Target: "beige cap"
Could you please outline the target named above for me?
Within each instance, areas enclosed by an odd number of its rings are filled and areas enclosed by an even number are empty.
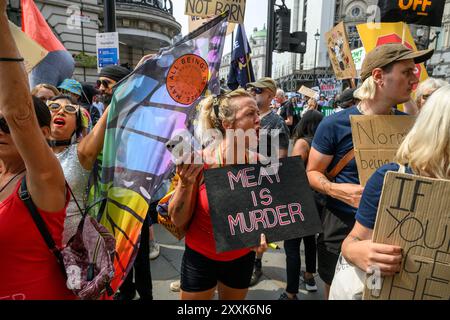
[[[251,87],[255,87],[264,89],[268,89],[272,91],[275,94],[277,90],[277,87],[275,82],[272,78],[268,77],[264,77],[254,82],[250,83],[247,84],[247,88]]]
[[[398,61],[413,59],[416,64],[423,62],[429,59],[433,55],[434,51],[433,49],[424,50],[420,51],[414,51],[410,49],[404,45],[399,43],[389,43],[377,47],[368,53],[365,58],[362,65],[361,74],[361,78],[363,82],[372,75],[372,71],[377,68],[382,68],[393,62]]]

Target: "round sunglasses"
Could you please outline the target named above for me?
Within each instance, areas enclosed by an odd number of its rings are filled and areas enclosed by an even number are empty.
[[[53,112],[58,112],[62,107],[64,111],[65,112],[71,114],[76,114],[78,111],[80,106],[68,104],[64,105],[63,105],[59,103],[50,101],[47,105],[48,105],[50,111]]]

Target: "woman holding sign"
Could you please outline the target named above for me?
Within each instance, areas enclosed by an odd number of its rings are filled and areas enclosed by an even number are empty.
[[[396,155],[396,163],[388,164],[378,169],[371,177],[367,183],[356,215],[356,221],[352,230],[343,243],[342,248],[342,253],[346,260],[366,272],[374,266],[378,268],[383,276],[393,276],[401,270],[402,254],[402,248],[392,245],[381,244],[371,242],[385,175],[389,171],[403,171],[400,166],[408,173],[428,177],[440,179],[450,179],[450,107],[449,99],[450,95],[450,84],[436,91],[427,101],[420,113],[415,124],[401,145]]]
[[[265,236],[261,235],[261,245],[253,250],[249,249],[244,249],[220,253],[216,252],[210,213],[205,185],[203,181],[202,173],[203,169],[220,167],[239,163],[237,157],[229,157],[229,150],[237,150],[239,146],[236,139],[227,139],[227,134],[240,129],[246,132],[258,132],[260,126],[259,113],[255,100],[251,95],[241,89],[215,97],[206,98],[203,102],[199,121],[203,130],[214,130],[225,137],[218,146],[205,149],[203,153],[203,158],[209,165],[184,164],[177,166],[177,173],[181,177],[169,206],[169,214],[174,224],[178,227],[188,226],[185,241],[186,246],[181,267],[181,300],[207,300],[212,299],[217,287],[220,299],[227,300],[240,300],[245,299],[251,279],[255,257],[255,251],[264,252],[267,248]],[[248,151],[248,140],[246,139],[245,153],[247,159],[253,154]]]

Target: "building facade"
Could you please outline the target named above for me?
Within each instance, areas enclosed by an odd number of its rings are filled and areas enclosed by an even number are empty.
[[[96,55],[96,34],[104,31],[103,24],[103,0],[80,0],[76,1],[58,0],[36,0],[35,3],[54,32],[69,52],[74,56],[76,63],[74,78],[80,81],[94,82],[97,78]],[[162,47],[169,46],[173,38],[181,32],[181,26],[173,16],[172,0],[116,0],[116,30],[119,35],[119,52],[120,64],[125,64],[131,67],[135,66],[143,55],[156,52]],[[11,20],[18,24],[20,23],[20,8],[16,0],[9,0],[8,12]]]

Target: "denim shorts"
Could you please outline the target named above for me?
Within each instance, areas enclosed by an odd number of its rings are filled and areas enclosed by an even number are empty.
[[[249,288],[255,259],[255,252],[253,251],[239,258],[229,261],[218,261],[210,259],[190,248],[186,245],[185,251],[183,256],[181,268],[181,289],[186,292],[202,292],[214,288],[219,281],[228,287],[236,289],[244,289]]]

